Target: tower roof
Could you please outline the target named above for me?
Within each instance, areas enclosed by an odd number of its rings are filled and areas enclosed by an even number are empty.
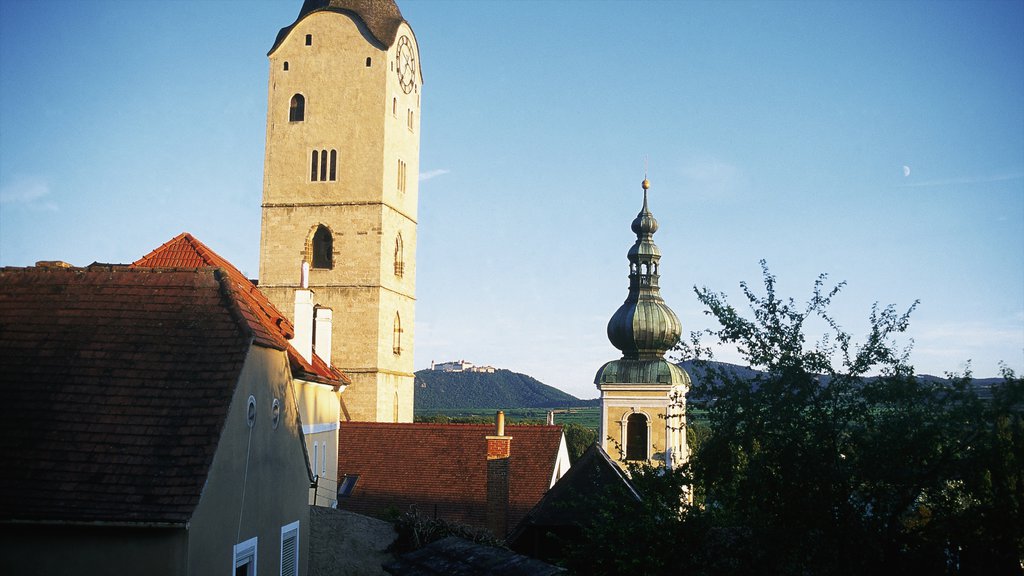
[[[638,237],[627,253],[629,264],[629,291],[626,299],[609,321],[607,331],[610,342],[623,353],[622,360],[608,363],[598,373],[594,383],[615,382],[674,384],[683,377],[664,358],[664,353],[678,343],[681,333],[681,325],[677,316],[661,297],[658,281],[661,252],[652,240],[659,225],[647,206],[649,182],[645,179],[643,183],[644,198],[641,210],[631,224],[631,229]]]
[[[313,12],[328,11],[352,14],[364,23],[374,39],[384,47],[389,49],[394,42],[399,26],[405,21],[396,3],[392,0],[305,0],[294,23],[280,31],[270,52],[277,48],[294,26],[305,17]]]

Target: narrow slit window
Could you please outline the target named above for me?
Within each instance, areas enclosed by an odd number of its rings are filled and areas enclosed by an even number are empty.
[[[398,191],[404,193],[406,190],[406,186],[407,180],[406,176],[407,172],[407,166],[405,162],[399,159],[398,162],[397,169],[396,182]]]
[[[403,240],[401,234],[397,234],[395,241],[394,262],[394,275],[400,278],[404,276],[404,249]]]
[[[319,172],[318,168],[319,164],[319,151],[313,149],[311,156],[311,175],[310,177],[311,181],[317,181],[317,177]]]
[[[283,64],[283,69],[284,71],[288,71],[289,69],[289,65],[288,61],[284,61]]]
[[[365,63],[366,67],[371,67],[372,62],[372,58],[371,57],[367,57]]]
[[[312,44],[312,35],[308,33],[305,37],[305,45],[307,46],[311,46]]]
[[[393,353],[396,355],[400,355],[402,350],[401,343],[401,339],[402,331],[400,315],[396,312],[393,331]]]
[[[327,163],[328,159],[327,154],[327,150],[322,150],[320,154],[321,155],[320,162],[320,181],[326,181],[327,177]]]
[[[336,181],[337,155],[337,151],[333,149],[330,152],[330,166],[329,181]]]

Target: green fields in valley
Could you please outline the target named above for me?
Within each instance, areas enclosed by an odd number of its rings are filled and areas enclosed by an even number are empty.
[[[442,421],[446,418],[453,422],[493,422],[498,408],[477,408],[471,409],[462,408],[458,409],[432,409],[416,410],[415,415],[416,421]],[[556,424],[576,423],[597,431],[599,424],[600,407],[594,406],[577,408],[557,409],[554,420]],[[512,408],[504,410],[506,417],[506,422],[510,424],[542,424],[546,422],[547,416],[549,410],[545,408]]]

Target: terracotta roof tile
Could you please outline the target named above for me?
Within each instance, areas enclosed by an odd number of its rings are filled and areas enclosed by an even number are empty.
[[[287,351],[291,366],[296,377],[304,379],[333,385],[350,383],[350,377],[329,366],[318,357],[314,356],[313,362],[308,362],[286,341],[294,337],[294,326],[245,275],[225,259],[185,231],[132,264],[133,267],[165,268],[186,268],[215,267],[222,268],[231,280],[231,284],[240,296],[239,300],[243,303],[239,310],[252,325],[258,342]]]
[[[5,460],[0,470],[0,519],[32,521],[186,522],[199,499],[241,368],[253,340],[248,325],[237,316],[238,298],[224,274],[216,269],[140,269],[94,266],[87,269],[0,268],[0,392],[10,407],[0,425],[0,444]]]
[[[392,508],[403,512],[414,504],[423,514],[486,528],[486,436],[495,433],[492,425],[451,425],[420,423],[397,424],[386,423],[340,422],[338,478],[346,474],[359,474],[352,496],[340,499],[339,508],[369,515],[381,516]],[[561,426],[506,426],[506,434],[512,437],[511,443],[508,527],[513,528],[541,498],[550,486],[562,438]]]

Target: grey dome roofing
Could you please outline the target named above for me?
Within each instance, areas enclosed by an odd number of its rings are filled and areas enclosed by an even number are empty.
[[[689,384],[689,378],[684,371],[664,359],[664,353],[678,343],[682,330],[680,321],[661,296],[658,282],[661,253],[653,241],[653,234],[658,230],[658,223],[648,208],[648,180],[643,181],[644,196],[643,207],[630,226],[638,238],[626,255],[629,261],[629,291],[626,299],[610,319],[607,328],[609,341],[624,354],[622,359],[605,364],[597,373],[594,384],[613,383]]]
[[[390,48],[395,41],[398,28],[405,21],[396,3],[392,0],[305,0],[294,23],[280,31],[270,52],[272,53],[283,41],[294,26],[305,17],[313,12],[326,11],[354,14],[364,23],[372,36],[383,48]]]
[[[676,345],[682,332],[678,318],[660,295],[659,278],[660,251],[653,241],[653,234],[658,230],[658,223],[648,208],[647,189],[649,184],[645,179],[643,207],[632,223],[631,228],[637,235],[637,239],[626,255],[629,261],[629,292],[626,299],[609,321],[607,331],[609,339],[614,346],[623,352],[625,359],[658,359],[663,357],[664,352]]]
[[[682,385],[688,388],[691,386],[691,379],[687,372],[680,367],[662,358],[655,360],[632,360],[622,359],[609,362],[603,365],[598,371],[595,378],[595,384],[622,383],[641,383],[667,385],[675,386]]]

